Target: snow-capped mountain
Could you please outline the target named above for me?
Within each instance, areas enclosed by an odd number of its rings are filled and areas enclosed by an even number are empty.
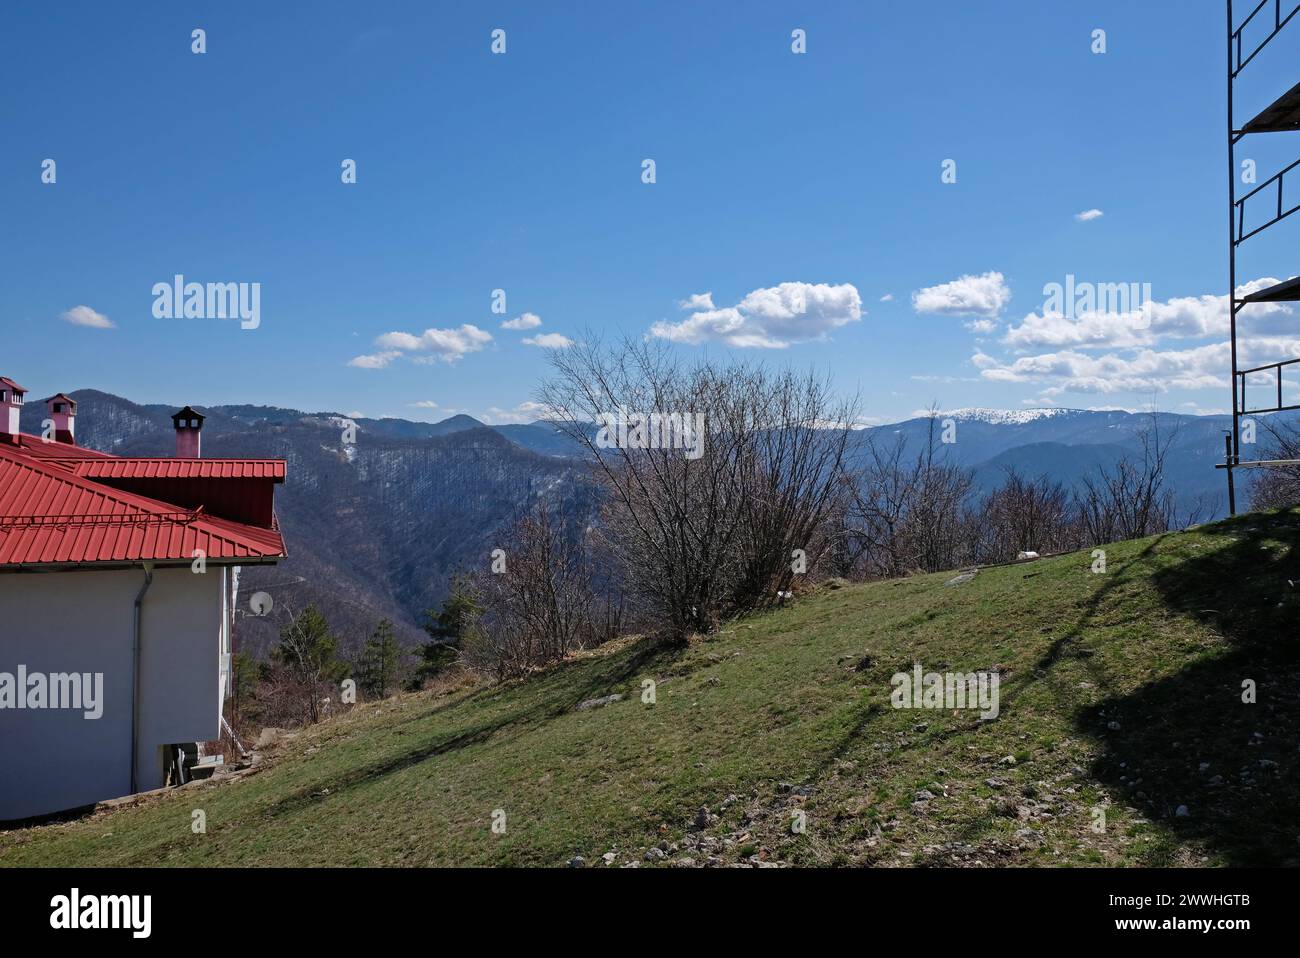
[[[964,421],[974,420],[997,425],[1021,425],[1041,419],[1057,418],[1087,414],[1088,410],[1083,410],[1053,407],[1044,407],[1020,409],[1001,409],[978,407],[969,407],[940,412],[938,417]]]

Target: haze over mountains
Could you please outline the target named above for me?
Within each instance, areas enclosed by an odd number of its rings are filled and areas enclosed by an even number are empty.
[[[265,406],[204,406],[203,455],[214,457],[280,457],[288,461],[288,480],[277,493],[277,509],[290,557],[275,567],[245,569],[241,598],[260,588],[296,610],[312,602],[324,611],[348,650],[363,641],[380,618],[391,618],[401,641],[410,646],[422,640],[422,611],[440,603],[456,570],[488,562],[501,528],[543,496],[551,507],[584,521],[594,516],[596,501],[583,448],[548,423],[490,426],[463,414],[434,424],[397,419],[370,419]],[[943,447],[956,463],[973,469],[979,489],[995,488],[1009,467],[1031,477],[1043,474],[1072,487],[1084,473],[1140,450],[1139,434],[1152,424],[1152,416],[1116,411],[967,409],[940,414],[956,422],[956,442]],[[175,444],[170,414],[183,405],[141,405],[97,390],[78,390],[77,441],[81,445],[120,455],[174,455]],[[1205,519],[1225,514],[1222,471],[1212,468],[1221,459],[1228,416],[1191,416],[1162,413],[1155,418],[1162,432],[1176,433],[1170,452],[1167,479],[1186,509],[1200,501]],[[860,430],[853,436],[853,456],[861,455],[869,436],[886,441],[899,434],[918,452],[926,438],[930,423],[923,418]],[[271,622],[244,615],[238,623],[241,646],[262,653],[276,637]],[[33,401],[23,410],[23,431],[39,435],[45,407]],[[354,422],[355,443],[345,442],[345,429]]]

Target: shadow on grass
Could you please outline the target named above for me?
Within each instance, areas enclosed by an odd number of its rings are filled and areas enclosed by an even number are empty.
[[[317,802],[334,799],[349,790],[415,766],[438,756],[486,742],[498,732],[509,729],[517,733],[529,726],[546,723],[573,711],[579,703],[625,689],[629,683],[672,664],[687,650],[687,646],[646,639],[611,656],[565,662],[543,674],[488,688],[483,693],[502,694],[527,683],[539,693],[522,701],[521,706],[442,739],[349,770],[338,776],[299,790],[272,804],[265,812],[267,817],[277,817]]]
[[[1300,606],[1300,514],[1254,514],[1200,530],[1210,540],[1199,554],[1156,570],[1150,579],[1173,616],[1199,621],[1223,637],[1225,644],[1176,673],[1123,695],[1114,694],[1078,715],[1080,729],[1102,740],[1107,749],[1091,771],[1131,805],[1168,828],[1182,842],[1191,842],[1229,865],[1280,865],[1300,862],[1296,811],[1300,804]],[[1243,703],[1243,682],[1255,682],[1256,704]],[[1148,865],[1171,864],[1169,844]]]

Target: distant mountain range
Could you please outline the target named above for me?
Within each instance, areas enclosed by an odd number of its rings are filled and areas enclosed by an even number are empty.
[[[363,641],[380,618],[393,619],[399,636],[408,646],[422,640],[422,611],[440,603],[456,570],[487,562],[501,528],[544,496],[553,507],[580,518],[593,517],[596,503],[584,449],[549,422],[491,426],[463,414],[437,423],[359,418],[265,406],[205,406],[204,456],[280,457],[288,460],[288,480],[277,493],[277,510],[291,555],[277,567],[247,569],[241,587],[245,595],[260,589],[297,608],[311,602],[323,610],[349,649]],[[955,462],[973,470],[979,489],[995,488],[1009,468],[1030,476],[1044,474],[1073,488],[1084,473],[1139,451],[1139,433],[1151,424],[1151,416],[1117,411],[961,409],[939,414],[956,422],[956,442],[944,447]],[[141,405],[97,390],[72,392],[79,404],[75,434],[80,445],[122,455],[172,455],[175,447],[170,414],[181,406]],[[1161,431],[1176,432],[1168,463],[1168,481],[1186,507],[1201,499],[1214,503],[1206,519],[1226,513],[1223,472],[1212,467],[1221,460],[1228,416],[1191,416],[1162,413],[1156,417]],[[853,437],[852,456],[860,456],[869,437],[887,441],[900,434],[916,449],[925,441],[929,421],[922,418],[860,430]],[[238,626],[243,647],[263,652],[275,638],[268,621],[244,616]],[[44,405],[32,401],[23,412],[23,430],[39,435]],[[355,443],[345,442],[345,429],[355,424]]]
[[[1045,475],[1073,489],[1083,476],[1126,455],[1141,455],[1140,433],[1155,426],[1162,437],[1172,437],[1166,464],[1166,481],[1185,510],[1199,504],[1208,510],[1201,520],[1226,516],[1226,487],[1222,470],[1213,467],[1223,461],[1225,432],[1231,428],[1231,416],[1195,416],[1166,413],[1147,414],[1051,408],[1026,410],[963,409],[940,413],[940,418],[955,420],[957,441],[948,447],[953,461],[973,470],[978,488],[987,490],[999,485],[1008,468],[1030,477]],[[929,426],[927,419],[912,419],[902,423],[876,427],[862,433],[880,438],[900,432],[912,443],[923,443]]]

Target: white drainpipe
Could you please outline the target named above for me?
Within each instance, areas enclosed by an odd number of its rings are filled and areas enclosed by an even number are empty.
[[[144,580],[134,602],[133,631],[131,703],[132,707],[130,787],[131,794],[138,793],[137,772],[139,712],[138,694],[142,615],[142,602],[152,582],[153,574],[153,563],[146,562],[143,566],[145,574]]]

